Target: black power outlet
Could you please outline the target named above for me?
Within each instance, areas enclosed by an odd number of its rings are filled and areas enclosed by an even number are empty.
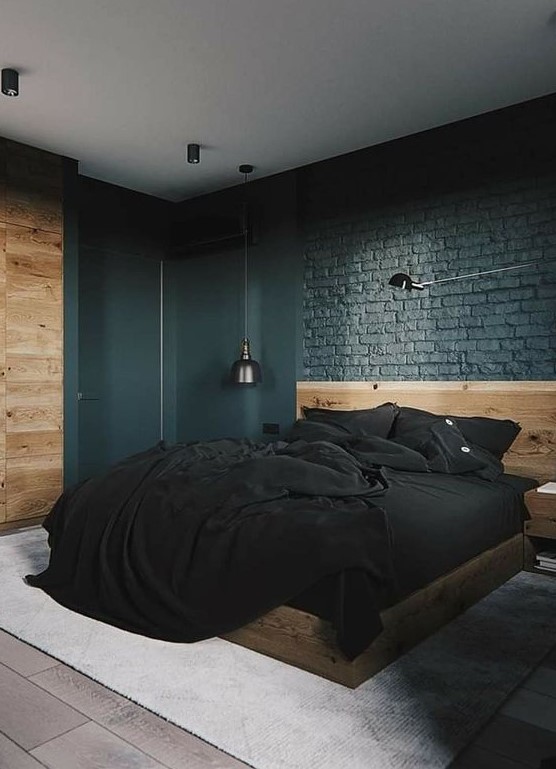
[[[270,434],[275,435],[279,434],[280,430],[280,425],[277,423],[262,423],[262,430],[263,434]]]

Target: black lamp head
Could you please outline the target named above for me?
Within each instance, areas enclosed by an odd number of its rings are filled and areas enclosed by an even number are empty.
[[[200,145],[195,143],[191,143],[187,145],[187,162],[191,164],[198,164],[200,161]]]
[[[12,97],[17,97],[19,94],[19,74],[15,69],[5,68],[1,72],[1,90],[4,95]]]
[[[404,273],[396,273],[391,277],[389,281],[389,285],[400,288],[408,290],[416,289],[419,290],[423,290],[424,286],[416,282],[408,275]]]

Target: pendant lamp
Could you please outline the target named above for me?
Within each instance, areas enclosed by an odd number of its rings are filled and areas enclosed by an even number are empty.
[[[247,198],[245,194],[243,208],[244,265],[244,335],[241,343],[239,359],[235,361],[232,365],[230,374],[232,383],[243,385],[254,385],[262,381],[262,375],[260,366],[257,361],[252,359],[250,352],[250,344],[248,336],[248,231]],[[244,184],[247,185],[247,177],[255,169],[250,165],[245,164],[239,166],[239,172],[244,175]]]

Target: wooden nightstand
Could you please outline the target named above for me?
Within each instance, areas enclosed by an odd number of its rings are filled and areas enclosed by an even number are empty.
[[[535,565],[535,553],[544,550],[551,550],[556,552],[556,495],[538,493],[536,488],[525,493],[524,498],[531,519],[524,522],[524,566],[525,570],[556,576],[556,572],[552,572],[541,568]]]

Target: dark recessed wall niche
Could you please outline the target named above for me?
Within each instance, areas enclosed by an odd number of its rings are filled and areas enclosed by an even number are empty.
[[[421,294],[402,293],[386,285],[393,272],[404,271],[424,280],[537,260],[556,259],[556,96],[551,96],[300,169],[298,185],[304,236],[303,353],[305,378],[338,380],[385,379],[552,379],[556,373],[556,263],[470,281],[432,287]]]

